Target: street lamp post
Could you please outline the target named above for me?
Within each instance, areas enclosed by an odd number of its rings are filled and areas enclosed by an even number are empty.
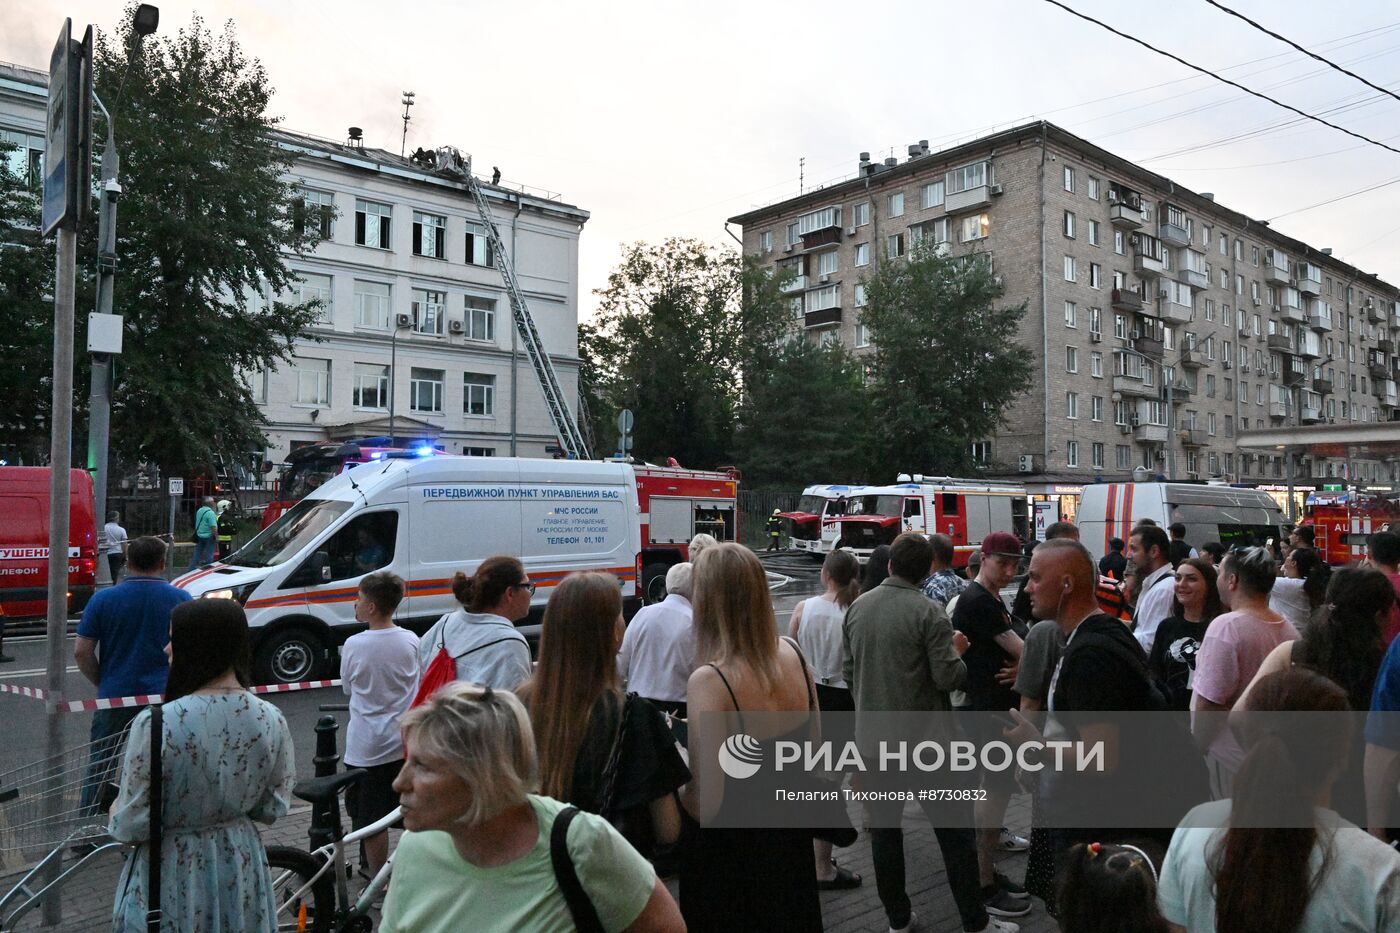
[[[397,333],[402,327],[395,316],[391,322],[391,362],[389,378],[389,412],[390,446],[395,446],[396,438],[396,347]]]

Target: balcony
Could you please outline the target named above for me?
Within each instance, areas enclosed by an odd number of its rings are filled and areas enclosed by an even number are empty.
[[[1208,442],[1208,438],[1206,430],[1199,428],[1187,428],[1179,431],[1178,436],[1182,445],[1186,447],[1193,447],[1198,448],[1206,446]]]
[[[1191,243],[1190,235],[1183,224],[1165,221],[1159,224],[1157,236],[1164,244],[1175,247],[1185,247]],[[1167,206],[1163,204],[1163,215],[1167,214]]]
[[[1392,379],[1376,380],[1372,385],[1373,392],[1382,404],[1393,406],[1397,404],[1397,385],[1395,380]]]
[[[1128,312],[1142,312],[1144,307],[1143,299],[1138,292],[1128,289],[1112,289],[1111,294],[1111,306],[1114,310]]]
[[[1143,443],[1150,443],[1161,444],[1167,441],[1168,429],[1165,425],[1153,424],[1138,424],[1133,427],[1133,436],[1136,441]]]
[[[1192,369],[1199,369],[1207,364],[1204,352],[1200,349],[1187,349],[1182,352],[1180,358],[1180,364],[1183,368]]]
[[[1284,301],[1279,307],[1279,315],[1281,319],[1290,323],[1298,325],[1306,325],[1308,322],[1308,316],[1301,305],[1297,303],[1291,305],[1286,297]]]
[[[1319,359],[1323,357],[1323,346],[1321,338],[1315,332],[1299,330],[1296,353],[1300,357],[1308,359]]]
[[[1268,404],[1268,414],[1271,419],[1283,419],[1287,417],[1287,412],[1288,406],[1286,401],[1279,399],[1273,399]]]
[[[1290,267],[1288,257],[1280,252],[1270,249],[1266,253],[1266,259],[1264,271],[1265,281],[1271,284],[1288,286],[1290,278]]]
[[[815,230],[801,236],[803,250],[815,250],[824,247],[838,245],[841,241],[842,230],[838,225]]]
[[[1313,263],[1299,262],[1295,267],[1298,290],[1306,295],[1313,296],[1321,295],[1322,290],[1322,274],[1321,269],[1318,265]]]
[[[1209,287],[1209,279],[1206,269],[1206,263],[1205,254],[1191,249],[1182,249],[1178,255],[1178,263],[1175,272],[1177,281],[1192,288],[1201,289]]]
[[[1154,386],[1145,384],[1141,378],[1133,376],[1115,375],[1112,380],[1112,392],[1127,396],[1156,399],[1159,395],[1159,390]]]
[[[813,328],[831,325],[839,325],[842,320],[842,309],[837,307],[807,311],[804,316],[804,327]]]
[[[783,286],[781,290],[785,293],[790,293],[803,291],[808,287],[809,281],[807,276],[803,275],[796,275]]]
[[[1395,341],[1389,337],[1379,337],[1376,342],[1376,349],[1382,353],[1391,354],[1395,352]]]
[[[1284,367],[1282,374],[1282,381],[1285,386],[1296,387],[1305,385],[1309,378],[1309,369],[1297,359],[1291,359]]]
[[[1159,276],[1165,271],[1165,255],[1161,242],[1154,237],[1141,233],[1135,233],[1132,238],[1134,254],[1134,268],[1140,275]]]
[[[1159,362],[1163,359],[1164,343],[1154,337],[1138,336],[1133,339],[1132,344],[1134,348],[1145,357]]]
[[[1310,304],[1307,324],[1311,329],[1321,332],[1330,332],[1333,328],[1333,318],[1331,304],[1318,299],[1313,299]]]
[[[1163,321],[1182,324],[1192,322],[1194,311],[1192,304],[1184,304],[1180,302],[1181,292],[1174,290],[1162,290],[1159,294],[1158,315]]]
[[[1390,368],[1383,362],[1373,361],[1369,367],[1369,374],[1373,382],[1373,389],[1379,390],[1380,383],[1390,378],[1391,374]]]
[[[1192,401],[1193,391],[1190,386],[1183,382],[1177,382],[1171,386],[1171,404],[1176,405]],[[1167,391],[1165,385],[1160,395],[1161,400],[1165,401],[1167,396]]]
[[[1131,231],[1139,229],[1142,225],[1143,219],[1140,206],[1134,202],[1120,202],[1111,204],[1110,211],[1110,221],[1114,226]]]
[[[1320,423],[1323,419],[1322,409],[1320,405],[1305,403],[1301,407],[1299,412],[1300,422],[1304,424]]]
[[[1372,323],[1380,323],[1386,321],[1386,312],[1385,303],[1378,302],[1373,298],[1367,297],[1363,303],[1363,310],[1368,321]]]
[[[1328,379],[1319,377],[1312,380],[1312,387],[1314,391],[1322,395],[1332,394],[1333,390],[1333,382]]]
[[[1283,334],[1269,334],[1266,339],[1266,346],[1269,350],[1289,353],[1293,353],[1293,342],[1289,337]]]

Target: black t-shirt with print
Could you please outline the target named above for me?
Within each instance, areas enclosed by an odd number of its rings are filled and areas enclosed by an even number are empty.
[[[1166,698],[1169,708],[1179,710],[1189,710],[1192,692],[1190,686],[1196,666],[1196,655],[1208,627],[1208,622],[1190,622],[1178,614],[1164,620],[1157,631],[1148,665]]]

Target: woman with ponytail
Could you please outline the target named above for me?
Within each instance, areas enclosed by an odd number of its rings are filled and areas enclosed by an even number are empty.
[[[819,575],[826,592],[798,603],[792,614],[789,634],[799,645],[811,668],[819,709],[824,712],[853,712],[855,708],[851,692],[842,674],[845,655],[842,626],[846,610],[861,592],[860,564],[848,550],[836,549],[827,555]],[[854,888],[861,884],[861,876],[838,866],[832,856],[832,842],[814,838],[813,845],[819,890]]]
[[[528,616],[535,588],[519,559],[508,556],[493,556],[481,562],[472,576],[457,571],[452,580],[452,592],[462,608],[441,617],[420,640],[420,668],[424,673],[440,651],[445,651],[455,661],[456,679],[492,688],[513,690],[531,675],[531,654],[527,640],[516,628],[516,623]]]
[[[1294,933],[1298,931],[1386,931],[1400,928],[1400,854],[1330,810],[1331,788],[1345,764],[1352,737],[1346,692],[1324,676],[1297,666],[1262,677],[1251,689],[1242,726],[1247,754],[1233,784],[1234,797],[1195,807],[1176,830],[1162,870],[1158,901],[1165,919],[1190,933]]]
[[[1283,563],[1283,575],[1277,579],[1270,593],[1269,605],[1271,609],[1283,616],[1301,633],[1320,618],[1325,610],[1325,600],[1331,569],[1319,552],[1310,547],[1293,548]]]

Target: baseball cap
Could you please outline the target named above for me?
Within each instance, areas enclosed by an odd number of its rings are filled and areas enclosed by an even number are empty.
[[[1022,552],[1022,545],[1019,539],[1013,534],[1006,532],[993,532],[984,538],[981,547],[981,553],[985,556],[1003,555],[1020,558]]]

